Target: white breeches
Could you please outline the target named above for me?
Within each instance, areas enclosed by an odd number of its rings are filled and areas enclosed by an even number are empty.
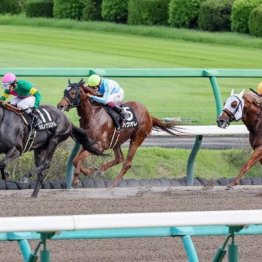
[[[31,96],[24,98],[15,97],[9,102],[13,105],[15,105],[19,108],[23,110],[25,110],[29,108],[34,107],[35,102],[35,98],[34,96]]]
[[[122,92],[118,92],[120,93],[110,95],[106,101],[106,104],[110,103],[111,102],[112,102],[117,105],[120,105],[124,98],[124,93]]]

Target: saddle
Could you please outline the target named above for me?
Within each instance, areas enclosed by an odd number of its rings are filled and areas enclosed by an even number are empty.
[[[118,122],[120,124],[120,128],[123,129],[135,127],[138,125],[138,122],[135,114],[132,108],[131,107],[124,104],[121,105],[121,106],[125,111],[128,115],[127,119],[124,122],[121,117],[115,110],[110,107],[106,105],[104,105],[104,107],[107,113],[109,114],[113,121],[116,127],[118,126]]]

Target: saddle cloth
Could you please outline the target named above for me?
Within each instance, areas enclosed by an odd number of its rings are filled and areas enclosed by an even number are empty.
[[[121,122],[121,129],[132,128],[137,126],[138,124],[138,122],[135,114],[132,108],[124,104],[121,105],[121,106],[128,115],[127,119],[124,121],[122,121],[122,119],[118,113],[113,109],[110,107],[105,105],[104,107],[105,109],[111,117],[114,123],[116,123],[117,120],[120,124]]]
[[[46,130],[57,126],[56,122],[53,120],[49,112],[48,113],[48,109],[42,107],[38,107],[40,108],[36,109],[36,113],[38,117],[39,121],[40,119],[40,124],[35,126],[35,130],[39,131],[44,130]],[[30,125],[32,121],[32,119],[28,114],[24,113],[23,114],[23,115],[26,119],[28,125]]]

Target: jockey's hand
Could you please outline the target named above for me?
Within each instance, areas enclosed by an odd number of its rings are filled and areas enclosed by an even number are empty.
[[[36,112],[36,107],[32,107],[31,110],[32,108],[32,114],[34,114],[35,116]]]

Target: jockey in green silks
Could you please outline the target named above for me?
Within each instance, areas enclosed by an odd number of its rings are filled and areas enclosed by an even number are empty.
[[[15,74],[11,73],[7,73],[3,76],[2,81],[2,85],[4,89],[4,92],[0,98],[1,101],[5,101],[10,95],[14,96],[12,100],[10,101],[11,105],[17,106],[19,108],[26,112],[35,122],[34,124],[39,124],[40,121],[35,113],[35,108],[36,110],[39,106],[41,101],[41,95],[31,82],[24,80],[17,80]]]

